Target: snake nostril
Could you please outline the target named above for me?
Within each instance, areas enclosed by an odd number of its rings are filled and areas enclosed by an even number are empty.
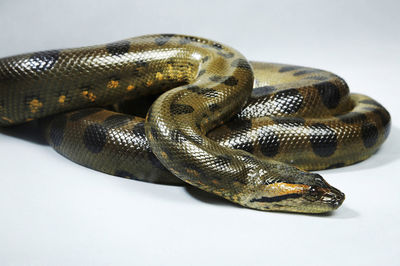
[[[344,193],[343,193],[338,190],[334,189],[328,194],[324,201],[327,203],[332,205],[335,209],[339,207],[343,202],[345,198],[345,197]]]

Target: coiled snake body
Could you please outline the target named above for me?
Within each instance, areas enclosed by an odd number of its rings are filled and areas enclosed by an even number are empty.
[[[114,175],[154,182],[167,183],[185,182],[244,206],[256,209],[316,213],[334,210],[344,201],[344,194],[327,183],[320,175],[303,171],[340,167],[366,159],[375,152],[388,136],[391,118],[385,108],[369,97],[357,94],[349,94],[347,84],[339,77],[326,71],[296,66],[255,62],[250,63],[237,51],[213,41],[191,36],[165,34],[139,37],[105,45],[73,49],[47,51],[4,58],[0,60],[0,126],[8,126],[60,113],[43,121],[48,141],[60,153],[78,163]],[[96,107],[113,105],[118,110],[127,110],[126,106],[134,107],[132,113],[148,113],[146,119]],[[136,98],[160,94],[147,112],[144,101]],[[116,104],[128,99],[135,99],[129,103]]]

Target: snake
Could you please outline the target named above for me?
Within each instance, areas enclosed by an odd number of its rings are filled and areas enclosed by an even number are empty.
[[[122,177],[158,183],[191,185],[245,207],[258,210],[306,213],[326,213],[337,209],[345,199],[344,193],[329,184],[319,174],[308,171],[341,167],[362,161],[373,155],[387,138],[390,131],[390,114],[382,105],[368,96],[350,93],[348,86],[342,78],[328,71],[294,65],[249,61],[237,50],[215,41],[195,36],[172,34],[159,34],[136,37],[102,45],[28,53],[0,59],[0,127],[7,127],[38,119],[48,142],[56,151],[75,162],[102,172]]]

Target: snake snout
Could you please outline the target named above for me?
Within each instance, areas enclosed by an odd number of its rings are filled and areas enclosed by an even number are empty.
[[[333,209],[337,209],[343,202],[345,198],[345,194],[333,187],[329,187],[331,188],[323,195],[321,199],[323,203],[330,205]]]

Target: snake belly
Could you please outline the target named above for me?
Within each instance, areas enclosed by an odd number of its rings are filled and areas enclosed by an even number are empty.
[[[50,144],[67,157],[81,164],[115,175],[157,182],[176,182],[176,178],[244,206],[257,209],[315,213],[334,210],[344,201],[344,194],[331,186],[318,175],[301,170],[296,167],[311,170],[344,166],[365,159],[378,149],[389,133],[390,117],[387,111],[378,103],[366,96],[350,94],[344,81],[331,73],[314,69],[293,66],[252,62],[253,69],[240,53],[224,45],[202,38],[170,34],[138,37],[107,45],[73,49],[48,51],[5,58],[0,60],[0,122],[2,127],[74,109],[113,104],[122,100],[165,92],[151,107],[146,120],[97,108],[84,109],[56,116],[48,125],[47,136]]]

